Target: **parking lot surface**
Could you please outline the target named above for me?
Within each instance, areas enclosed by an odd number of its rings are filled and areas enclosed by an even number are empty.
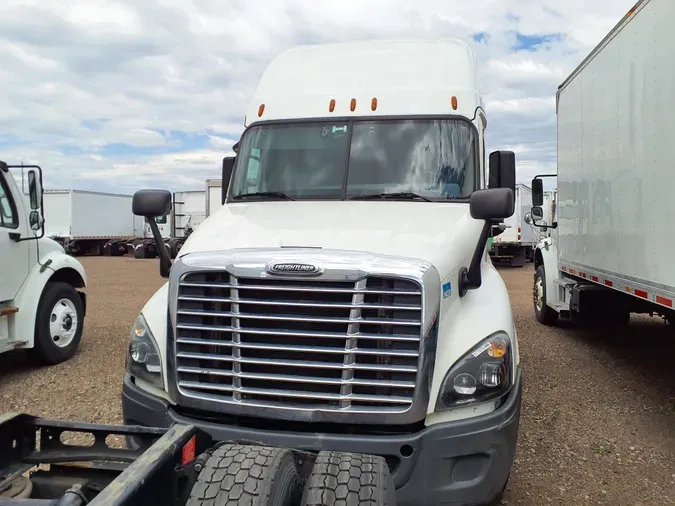
[[[521,268],[499,268],[510,292],[513,313],[516,320],[525,385],[517,456],[503,503],[516,505],[589,504],[656,506],[675,504],[675,332],[657,318],[634,315],[629,326],[619,330],[586,330],[563,324],[551,329],[536,322],[532,308],[532,265]],[[81,259],[90,278],[89,299],[84,336],[76,357],[55,367],[35,367],[22,352],[0,356],[0,411],[18,411],[48,417],[104,423],[122,423],[120,399],[129,329],[146,300],[165,282],[159,277],[157,261],[126,258],[89,257]]]

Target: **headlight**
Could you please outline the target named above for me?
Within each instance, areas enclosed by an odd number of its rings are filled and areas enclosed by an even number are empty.
[[[148,382],[161,389],[164,389],[164,385],[161,364],[161,360],[157,345],[152,335],[142,314],[137,318],[132,330],[126,362],[126,369],[132,375]]]
[[[510,339],[505,332],[497,332],[486,339],[459,360],[450,370],[445,377],[441,387],[436,405],[436,412],[454,407],[483,402],[499,397],[508,391],[511,385],[512,365],[512,352]]]

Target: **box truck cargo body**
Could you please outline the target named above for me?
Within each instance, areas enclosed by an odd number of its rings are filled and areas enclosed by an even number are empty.
[[[526,221],[526,217],[531,207],[531,189],[523,184],[517,184],[515,196],[515,210],[512,216],[504,220],[504,228],[503,232],[494,237],[490,254],[491,258],[496,261],[505,261],[514,267],[520,267],[530,260],[539,237],[533,226]]]
[[[87,254],[102,254],[106,247],[112,247],[116,253],[126,252],[126,242],[144,235],[144,221],[132,213],[132,196],[99,192],[76,190],[49,190],[44,192],[45,224],[45,235],[52,238],[63,245],[68,253]]]
[[[672,61],[675,38],[671,25],[675,17],[675,3],[670,0],[644,0],[639,2],[560,87],[557,95],[558,155],[556,229],[538,248],[536,258],[535,311],[540,321],[552,322],[560,315],[597,319],[608,316],[610,321],[627,321],[631,312],[656,313],[672,321],[675,298],[675,268],[668,239],[675,210],[672,135],[675,130],[675,68]],[[533,203],[537,206],[542,204],[541,177],[533,180]]]

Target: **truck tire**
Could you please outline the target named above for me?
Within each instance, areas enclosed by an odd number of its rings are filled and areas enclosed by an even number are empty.
[[[396,502],[393,480],[386,462],[384,458],[378,456],[347,453],[322,451],[318,455],[305,487],[301,506],[395,506]]]
[[[83,331],[84,317],[84,310],[82,300],[78,292],[71,285],[61,282],[53,282],[46,285],[39,302],[36,318],[33,354],[39,362],[50,365],[54,365],[70,359],[75,353],[79,345]]]
[[[547,305],[546,282],[544,265],[540,265],[536,270],[534,275],[533,298],[533,303],[535,315],[538,322],[550,326],[554,325],[558,318],[558,313],[552,309]]]
[[[186,506],[294,506],[301,500],[302,484],[292,451],[285,449],[261,446],[226,444],[215,450],[206,463],[190,493]]]

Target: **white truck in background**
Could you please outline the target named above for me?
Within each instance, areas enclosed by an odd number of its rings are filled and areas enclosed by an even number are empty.
[[[669,244],[672,218],[675,214],[675,174],[672,161],[672,134],[675,130],[675,66],[672,62],[673,37],[672,22],[675,18],[675,3],[669,0],[640,0],[560,86],[557,93],[558,153],[558,174],[537,176],[533,181],[532,218],[537,225],[543,214],[543,177],[558,177],[555,218],[550,229],[552,233],[537,246],[535,257],[534,309],[538,322],[553,325],[560,316],[574,321],[616,325],[628,323],[632,312],[659,315],[675,325],[675,269]]]
[[[208,179],[206,182],[206,215],[207,217],[216,212],[221,208],[224,202],[222,179]]]
[[[348,491],[345,503],[357,504],[359,497],[379,497],[378,504],[413,506],[486,504],[500,496],[506,485],[516,449],[522,388],[517,336],[506,286],[487,255],[487,243],[494,225],[514,214],[515,153],[497,150],[485,157],[484,142],[487,122],[471,48],[453,40],[358,42],[302,47],[281,53],[266,68],[247,113],[246,127],[233,158],[224,158],[221,198],[185,243],[174,262],[160,247],[160,274],[168,279],[143,308],[131,331],[122,399],[125,424],[167,427],[178,421],[202,428],[217,440],[302,450],[303,466],[291,460],[282,468],[264,468],[255,478],[275,482],[279,473],[306,484],[304,503],[332,492],[321,468],[331,463],[346,473],[336,473],[333,484]],[[169,214],[172,197],[166,190],[141,190],[134,195],[134,213],[148,218],[158,244],[164,242],[154,218]],[[197,478],[202,487],[213,486],[213,502],[227,501],[227,487],[220,488],[213,473],[203,473]],[[219,458],[217,474],[248,473]],[[280,504],[295,504],[290,486],[277,498]],[[372,481],[349,480],[350,475],[367,471]]]
[[[67,254],[58,243],[44,236],[45,227],[42,182],[42,172],[39,166],[10,166],[0,161],[0,353],[28,348],[39,362],[46,364],[55,364],[65,361],[74,355],[81,340],[86,310],[86,292],[87,280],[84,268],[77,260]],[[10,169],[19,169],[27,171],[28,183],[28,195],[24,196],[18,187]]]
[[[515,195],[515,210],[513,215],[504,220],[504,230],[493,238],[490,256],[495,261],[507,261],[511,267],[523,267],[527,261],[531,261],[534,252],[534,248],[539,238],[535,228],[526,220],[526,216],[530,211],[532,190],[524,184],[516,184]]]
[[[127,251],[127,243],[144,235],[144,220],[132,214],[132,196],[119,194],[69,189],[67,190],[48,190],[44,191],[45,223],[45,235],[60,243],[68,254],[77,255],[101,255],[106,254],[115,256],[124,255]]]

